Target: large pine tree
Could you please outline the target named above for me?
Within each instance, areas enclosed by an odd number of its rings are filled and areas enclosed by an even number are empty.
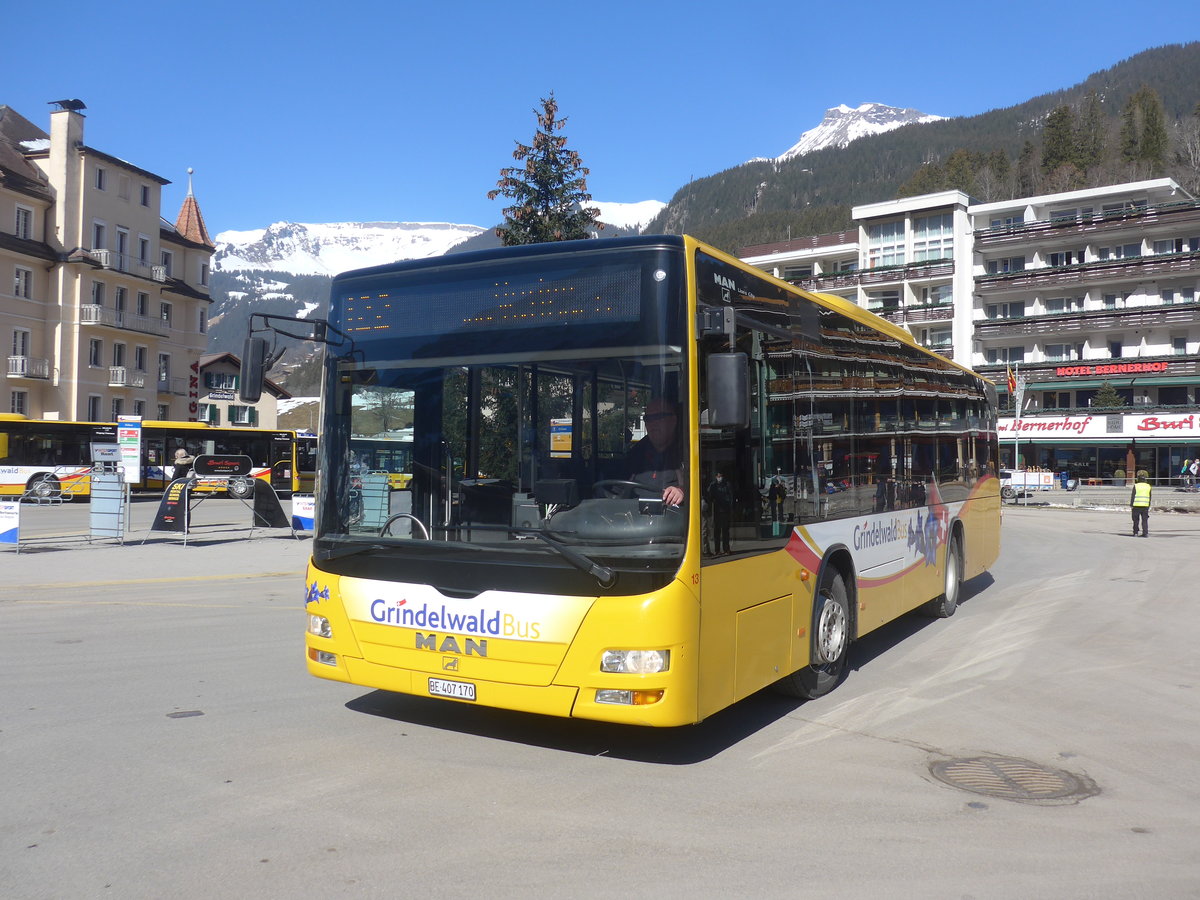
[[[552,91],[548,98],[541,98],[542,111],[534,110],[538,124],[531,146],[518,143],[512,157],[522,165],[502,169],[497,188],[488,193],[489,200],[501,195],[513,201],[503,212],[506,221],[497,229],[497,235],[505,246],[589,238],[600,226],[598,208],[584,206],[592,200],[586,188],[586,177],[589,173],[577,152],[566,148],[567,138],[561,132],[568,119],[558,117],[557,103]]]

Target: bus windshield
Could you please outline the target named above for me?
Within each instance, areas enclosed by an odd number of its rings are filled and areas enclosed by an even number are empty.
[[[689,417],[680,398],[686,395],[685,339],[675,259],[651,250],[598,252],[591,249],[540,260],[536,268],[508,262],[455,269],[453,279],[431,264],[391,272],[386,280],[360,276],[335,286],[334,308],[357,350],[331,367],[321,461],[321,502],[313,557],[333,572],[339,559],[356,557],[353,572],[362,572],[363,556],[420,566],[425,582],[463,590],[502,586],[506,576],[529,581],[529,569],[550,570],[549,581],[576,591],[610,582],[616,572],[671,577],[683,556],[687,533]],[[379,454],[390,435],[411,439],[410,477],[401,482]]]

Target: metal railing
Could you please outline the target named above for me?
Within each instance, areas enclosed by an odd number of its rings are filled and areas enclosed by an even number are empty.
[[[8,356],[8,377],[21,378],[49,379],[51,366],[48,359],[23,356]]]
[[[80,308],[80,324],[101,325],[164,337],[170,334],[170,324],[161,318],[133,314],[123,310],[112,309],[96,304],[82,304]]]
[[[145,384],[145,376],[143,373],[131,372],[124,366],[109,366],[109,381],[108,383],[110,387],[125,387],[142,388]]]

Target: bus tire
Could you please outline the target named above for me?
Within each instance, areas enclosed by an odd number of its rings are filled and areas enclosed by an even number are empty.
[[[845,674],[851,635],[852,620],[847,588],[840,572],[830,568],[815,596],[818,605],[814,612],[812,663],[775,683],[775,689],[787,695],[804,699],[814,699],[830,692],[840,683]]]
[[[31,478],[27,484],[26,489],[28,495],[39,500],[43,500],[61,496],[61,486],[56,476],[46,473],[41,473]]]
[[[963,557],[960,536],[956,533],[951,536],[947,546],[944,571],[944,590],[942,594],[924,605],[923,610],[927,615],[938,618],[946,618],[955,614],[960,597],[963,578]]]
[[[226,489],[230,496],[239,499],[246,499],[252,496],[254,490],[252,481],[247,478],[237,477],[229,479]]]

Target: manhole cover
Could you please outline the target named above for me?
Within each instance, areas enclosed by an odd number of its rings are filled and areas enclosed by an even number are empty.
[[[1019,801],[1077,801],[1099,793],[1097,786],[1085,777],[1023,759],[1000,757],[973,757],[937,761],[930,765],[930,773],[940,781],[950,786],[974,793],[997,798]]]

